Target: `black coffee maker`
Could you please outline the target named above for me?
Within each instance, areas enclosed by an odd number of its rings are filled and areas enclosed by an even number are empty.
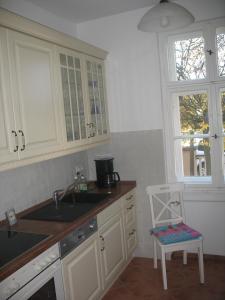
[[[106,158],[97,159],[95,160],[96,168],[97,181],[96,183],[98,187],[112,187],[116,185],[116,183],[120,181],[120,177],[118,173],[119,172],[114,172],[113,162],[114,158],[110,157],[104,157]]]

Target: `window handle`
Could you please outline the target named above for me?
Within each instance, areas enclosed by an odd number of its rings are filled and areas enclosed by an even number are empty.
[[[207,49],[206,52],[208,52],[210,56],[215,53],[210,49]]]
[[[216,134],[212,135],[214,136],[210,136],[216,139],[218,138],[218,135]]]

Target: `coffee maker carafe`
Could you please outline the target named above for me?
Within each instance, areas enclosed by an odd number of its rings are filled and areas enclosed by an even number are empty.
[[[97,182],[96,182],[98,187],[112,187],[116,185],[116,183],[120,181],[120,177],[118,173],[119,172],[114,172],[113,162],[114,158],[110,157],[104,157],[106,158],[97,159],[95,160],[96,168]]]

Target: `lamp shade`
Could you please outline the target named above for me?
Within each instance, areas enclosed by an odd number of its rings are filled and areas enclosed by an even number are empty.
[[[169,31],[177,29],[182,28],[189,25],[194,22],[194,16],[186,9],[180,5],[170,2],[167,0],[161,0],[160,3],[150,9],[142,18],[138,25],[138,29],[145,32],[162,32]]]

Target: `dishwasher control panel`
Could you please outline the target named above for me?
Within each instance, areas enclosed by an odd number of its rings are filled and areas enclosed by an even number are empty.
[[[74,230],[63,239],[61,240],[59,244],[60,246],[60,254],[61,258],[65,256],[70,252],[77,247],[84,241],[97,231],[98,227],[97,226],[97,219],[98,218],[94,217],[87,222],[81,225],[77,228]]]

